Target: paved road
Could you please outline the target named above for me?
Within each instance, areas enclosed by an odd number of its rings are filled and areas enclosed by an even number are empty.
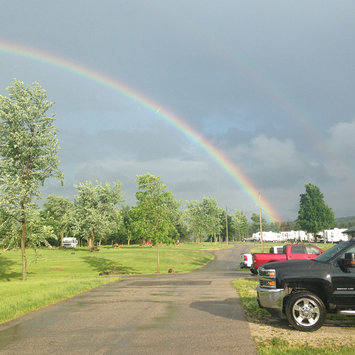
[[[122,281],[100,287],[68,300],[46,308],[0,326],[0,354],[205,354],[257,354],[256,348],[251,338],[248,324],[246,320],[237,294],[231,285],[231,281],[244,274],[236,271],[240,255],[245,247],[238,245],[230,249],[217,251],[215,260],[201,270],[192,273],[125,277]]]

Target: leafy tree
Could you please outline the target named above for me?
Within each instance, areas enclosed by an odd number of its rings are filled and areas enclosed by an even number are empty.
[[[194,201],[188,202],[188,210],[189,222],[190,228],[192,232],[196,237],[196,239],[200,241],[202,236],[213,236],[216,242],[216,236],[222,231],[221,217],[224,211],[219,207],[217,202],[215,199],[208,197],[204,197],[202,202]]]
[[[227,214],[227,213],[224,209],[223,212],[221,215],[221,234],[223,241],[226,241],[227,239],[227,233],[226,228],[228,225],[228,234],[229,242],[232,238],[234,241],[235,232],[236,234],[235,225],[233,219],[233,217]],[[226,213],[227,215],[227,224],[226,221]]]
[[[217,242],[217,235],[219,242],[221,239],[221,234],[222,230],[225,225],[225,212],[222,208],[218,206],[217,200],[210,198],[204,198],[203,202],[207,213],[207,223],[206,227],[208,235],[213,235],[215,242]]]
[[[306,192],[300,195],[300,206],[297,221],[297,225],[302,229],[309,233],[315,234],[325,229],[330,229],[335,225],[335,221],[334,214],[331,208],[326,205],[324,200],[324,196],[318,187],[310,183],[305,185]]]
[[[236,234],[236,239],[239,241],[246,237],[249,231],[249,227],[248,220],[244,213],[242,211],[238,210],[236,210],[234,216],[234,222]]]
[[[122,200],[121,183],[117,181],[111,186],[108,182],[104,185],[98,183],[95,185],[88,181],[75,186],[78,190],[78,194],[75,199],[74,203],[76,210],[77,218],[80,222],[80,232],[88,242],[91,251],[94,247],[95,240],[98,240],[100,245],[103,238],[107,237],[111,233],[117,230],[121,222],[121,215],[118,206]]]
[[[265,226],[265,230],[275,232],[277,233],[280,232],[281,229],[280,228],[281,225],[280,222],[274,221],[276,222],[271,222],[266,224]]]
[[[46,223],[48,225],[52,227],[54,232],[59,239],[60,245],[62,245],[63,238],[65,235],[69,236],[69,235],[78,231],[76,218],[75,217],[74,203],[69,200],[70,199],[61,196],[51,195],[47,197],[47,201],[44,205],[44,209],[42,211],[42,216]]]
[[[280,226],[280,230],[283,231],[287,231],[296,230],[297,228],[296,222],[294,221],[288,221],[284,222],[281,222]]]
[[[120,225],[119,235],[121,236],[121,240],[127,242],[128,245],[130,245],[132,241],[133,243],[138,241],[139,235],[136,231],[135,227],[137,218],[136,207],[123,206],[121,210],[122,218],[121,227]]]
[[[253,213],[251,217],[252,224],[251,225],[251,233],[256,233],[260,231],[260,215],[256,213]],[[265,230],[264,226],[266,226],[266,220],[263,218],[262,217],[263,230]]]
[[[157,272],[160,273],[160,267],[159,244],[172,242],[172,236],[176,234],[176,229],[174,223],[174,218],[176,211],[176,204],[173,196],[171,192],[166,190],[167,187],[162,182],[160,178],[150,174],[137,176],[138,190],[136,193],[137,205],[135,209],[135,212],[138,217],[136,220],[136,228],[146,240],[150,239],[157,248]]]
[[[200,241],[203,236],[205,236],[205,211],[204,211],[202,203],[198,201],[189,201],[191,202],[187,202],[187,216],[189,223],[189,227],[191,232],[195,237],[195,241]]]
[[[58,170],[59,160],[57,154],[59,147],[57,137],[57,131],[54,125],[55,115],[47,116],[47,112],[54,104],[46,99],[46,91],[37,83],[27,87],[20,81],[15,80],[12,86],[7,88],[9,94],[8,98],[0,94],[0,204],[7,223],[13,232],[21,230],[17,238],[20,239],[22,255],[22,279],[26,280],[27,269],[26,252],[26,247],[29,225],[36,214],[36,203],[40,196],[40,188],[48,177],[55,177],[63,180],[62,173]]]

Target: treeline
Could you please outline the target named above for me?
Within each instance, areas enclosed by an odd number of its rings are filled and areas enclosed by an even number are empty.
[[[205,197],[200,201],[188,201],[184,204],[175,198],[172,192],[168,190],[160,178],[150,174],[137,176],[138,188],[136,194],[136,204],[132,206],[124,205],[122,185],[119,181],[113,183],[87,182],[75,185],[77,193],[73,200],[66,197],[54,195],[49,195],[42,208],[32,208],[30,213],[26,217],[27,246],[61,246],[64,237],[76,237],[81,245],[87,245],[90,249],[105,244],[145,244],[148,240],[154,243],[175,243],[190,240],[199,242],[204,241],[218,242],[233,241],[241,241],[252,236],[253,233],[260,231],[260,216],[256,213],[252,214],[250,221],[241,210],[236,210],[231,214],[219,206],[217,200],[211,197]],[[0,242],[3,247],[9,248],[19,246],[21,239],[21,223],[7,214],[3,208],[0,212]],[[277,232],[295,230],[299,229],[298,221],[282,222],[269,222],[262,218],[263,230]],[[347,228],[355,225],[355,221],[350,218],[334,221],[334,227]]]
[[[137,177],[138,189],[136,193],[136,204],[132,206],[124,205],[122,187],[120,182],[102,184],[98,182],[94,183],[89,181],[75,185],[77,193],[73,201],[66,197],[54,195],[48,197],[42,208],[33,209],[30,216],[27,216],[27,230],[28,244],[33,246],[46,245],[60,246],[64,237],[76,237],[82,245],[86,245],[90,248],[103,244],[143,244],[149,240],[153,242],[173,242],[190,240],[201,241],[226,241],[227,237],[231,241],[239,241],[250,236],[260,229],[259,214],[252,214],[250,221],[242,211],[237,210],[232,214],[227,214],[226,210],[220,207],[215,199],[211,197],[204,197],[202,201],[190,201],[183,205],[182,201],[176,200],[172,192],[167,190],[160,178],[149,174]],[[21,234],[21,224],[10,218],[6,215],[6,211],[2,210],[0,232],[2,245],[8,247],[16,247],[21,240],[17,236]],[[274,223],[267,223],[264,219],[263,224],[265,230],[279,230],[282,224]]]

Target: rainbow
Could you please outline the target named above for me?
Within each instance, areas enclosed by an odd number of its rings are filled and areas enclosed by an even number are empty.
[[[262,196],[259,201],[259,191],[254,185],[251,180],[246,177],[239,168],[228,159],[224,154],[192,127],[183,120],[171,112],[160,105],[152,101],[140,93],[119,82],[81,64],[80,65],[64,58],[53,55],[43,51],[2,41],[0,41],[0,52],[22,57],[56,67],[88,79],[117,92],[144,107],[168,123],[174,128],[178,130],[192,142],[201,148],[222,167],[225,172],[230,175],[233,179],[258,206],[259,203],[267,218],[273,221],[280,221],[281,219],[268,201]]]

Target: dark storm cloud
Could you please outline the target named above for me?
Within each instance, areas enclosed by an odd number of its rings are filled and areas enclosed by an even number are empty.
[[[352,184],[355,174],[353,137],[355,133],[354,69],[355,49],[353,42],[355,29],[353,24],[355,5],[353,1],[326,2],[322,1],[240,1],[222,0],[217,2],[195,1],[98,1],[85,0],[50,2],[42,0],[5,2],[0,0],[0,39],[74,61],[123,84],[140,93],[148,101],[152,100],[167,109],[202,134],[227,156],[262,192],[283,218],[295,219],[300,195],[306,183],[313,182],[319,186],[337,215],[354,215],[352,201],[355,196]],[[166,184],[182,199],[195,199],[205,195],[216,197],[220,203],[252,213],[257,208],[237,183],[199,147],[144,106],[103,85],[59,68],[0,52],[1,94],[15,77],[28,83],[38,80],[47,91],[50,99],[56,102],[53,111],[57,113],[61,151],[62,168],[68,179],[64,194],[73,194],[73,188],[68,185],[87,179],[112,180],[121,179],[129,199],[134,202],[135,176],[149,171],[161,176]]]

